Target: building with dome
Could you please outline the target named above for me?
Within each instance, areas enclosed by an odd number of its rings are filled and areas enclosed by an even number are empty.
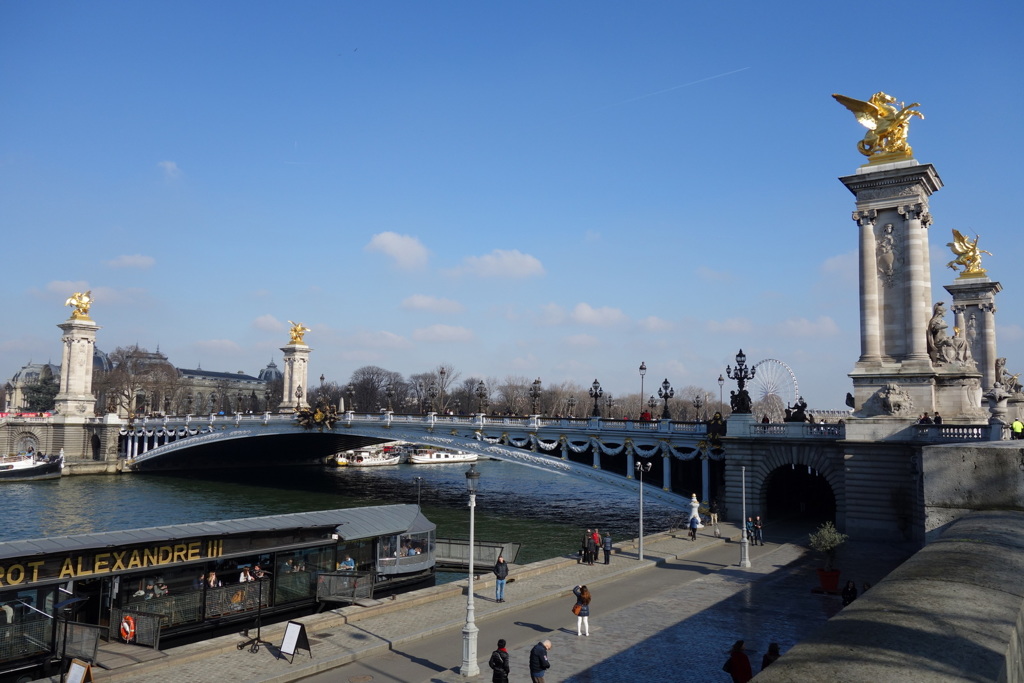
[[[32,388],[42,385],[52,385],[53,389],[52,394],[55,395],[60,383],[61,371],[60,365],[51,363],[34,363],[30,361],[15,373],[3,387],[3,391],[0,397],[0,412],[32,412],[41,407],[31,405]],[[112,366],[107,354],[96,348],[93,355],[93,370],[96,374],[109,371]],[[43,411],[51,406],[42,406]]]

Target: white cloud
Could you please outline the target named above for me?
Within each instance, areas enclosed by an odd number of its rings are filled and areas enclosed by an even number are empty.
[[[712,333],[750,333],[753,329],[750,319],[740,318],[731,318],[721,321],[709,321],[707,324],[708,331]]]
[[[452,314],[461,312],[463,308],[462,304],[453,300],[420,294],[415,294],[403,300],[401,305],[403,309],[410,310],[420,310],[443,314]]]
[[[489,254],[482,256],[470,256],[465,258],[462,265],[452,270],[452,274],[467,274],[482,277],[493,277],[524,278],[544,275],[545,271],[540,261],[534,257],[516,250],[506,250],[496,249]]]
[[[671,330],[674,326],[671,322],[656,316],[650,316],[639,321],[641,328],[648,332],[662,332]]]
[[[564,339],[566,345],[578,348],[591,348],[596,346],[599,344],[599,340],[594,336],[586,334],[570,335]]]
[[[165,179],[169,181],[175,180],[181,177],[182,173],[180,169],[176,163],[172,161],[161,161],[157,163],[157,167],[163,171]]]
[[[787,336],[808,337],[827,337],[834,336],[839,333],[839,326],[829,316],[819,316],[816,320],[812,321],[805,318],[791,318],[781,322],[774,326],[776,333]]]
[[[271,332],[277,332],[285,329],[285,325],[271,314],[265,314],[254,319],[251,324],[252,327],[259,330]]]
[[[606,307],[595,308],[586,303],[579,303],[574,308],[571,315],[573,321],[581,324],[607,326],[616,325],[624,322],[628,319],[621,310],[616,308]]]
[[[374,235],[364,250],[381,253],[391,258],[397,267],[404,269],[415,269],[424,267],[427,263],[429,251],[417,238],[388,231]]]
[[[407,339],[399,335],[386,331],[362,331],[356,333],[350,337],[350,342],[352,346],[359,347],[365,347],[371,349],[379,349],[383,348],[392,349],[406,349],[412,346],[411,342]]]
[[[106,265],[112,268],[123,268],[146,269],[150,268],[156,263],[153,257],[140,254],[133,255],[121,255],[114,259],[105,262]]]
[[[424,342],[469,342],[474,340],[475,336],[472,331],[464,327],[436,324],[427,327],[418,329],[413,332],[412,336],[415,341]]]

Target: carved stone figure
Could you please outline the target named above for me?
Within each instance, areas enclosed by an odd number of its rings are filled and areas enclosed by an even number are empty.
[[[834,98],[854,114],[858,122],[869,130],[857,145],[858,150],[864,155],[868,157],[890,153],[901,153],[910,158],[912,149],[907,142],[907,136],[910,118],[914,116],[924,119],[923,114],[915,109],[920,103],[895,105],[895,98],[883,92],[876,92],[867,102],[833,93]]]
[[[891,415],[901,416],[910,414],[914,408],[912,399],[908,392],[895,383],[890,383],[880,390],[880,400],[881,406],[884,412]]]
[[[1000,382],[996,382],[991,389],[983,395],[988,400],[990,412],[993,420],[1000,422],[1005,422],[1007,411],[1007,400],[1010,395],[1004,388]]]
[[[296,323],[292,321],[288,321],[291,326],[290,331],[290,344],[304,344],[304,334],[312,330],[310,328],[304,327],[302,323]]]
[[[888,284],[891,280],[894,273],[895,253],[895,240],[893,236],[894,224],[888,223],[883,228],[882,232],[877,241],[876,251],[877,265],[878,270],[884,281]]]
[[[742,389],[737,393],[735,390],[730,392],[730,401],[732,412],[738,414],[750,414],[752,409],[752,401],[747,389]]]
[[[84,293],[76,292],[66,300],[65,305],[75,307],[71,314],[71,319],[82,320],[90,320],[89,315],[89,310],[92,303],[91,290]]]
[[[947,340],[946,330],[948,326],[944,318],[946,311],[944,307],[944,302],[940,301],[933,306],[933,315],[928,324],[926,343],[928,355],[933,363],[939,363],[944,362],[941,349]]]
[[[1021,373],[1011,374],[1005,369],[1006,362],[1006,358],[997,358],[995,365],[995,374],[996,380],[1002,384],[1011,394],[1016,394],[1021,393],[1024,388],[1019,380]]]
[[[942,354],[947,363],[955,363],[961,365],[969,365],[973,364],[973,358],[971,352],[970,346],[959,327],[954,327],[954,337],[946,339],[942,349]]]
[[[953,228],[953,242],[946,244],[957,257],[946,266],[957,272],[957,266],[964,267],[960,277],[973,276],[977,277],[985,275],[987,271],[981,267],[981,253],[992,254],[986,250],[980,250],[976,247],[981,235],[976,234],[976,238],[972,241]]]

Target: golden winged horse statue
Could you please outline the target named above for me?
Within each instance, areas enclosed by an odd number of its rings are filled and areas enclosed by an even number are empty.
[[[912,149],[907,142],[907,136],[910,118],[916,116],[924,120],[923,114],[915,109],[920,103],[905,105],[901,101],[897,106],[895,98],[883,92],[876,92],[867,102],[833,93],[834,98],[854,114],[858,122],[869,130],[857,145],[859,152],[868,157],[878,157],[882,155],[896,155],[907,158],[911,157]]]
[[[977,244],[981,236],[977,234],[973,241],[962,234],[958,230],[952,229],[953,241],[946,245],[958,257],[946,265],[955,271],[958,265],[964,269],[959,277],[980,277],[985,275],[987,271],[981,267],[981,253],[992,254],[986,250],[979,250]]]

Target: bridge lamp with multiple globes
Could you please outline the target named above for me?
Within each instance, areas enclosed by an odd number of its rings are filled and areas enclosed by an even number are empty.
[[[480,380],[474,392],[479,401],[479,413],[484,415],[489,404],[488,399],[488,390],[483,380]]]
[[[533,382],[528,392],[532,402],[532,415],[539,415],[538,408],[539,401],[542,391],[542,383],[540,378],[536,378]]]
[[[437,413],[436,400],[439,393],[436,381],[432,380],[426,391],[426,394],[430,402],[430,412]]]
[[[657,406],[657,399],[652,394],[647,401],[647,405],[652,416]]]
[[[598,380],[596,378],[588,392],[594,403],[592,413],[592,417],[600,417],[600,411],[598,402],[604,392]]]
[[[643,404],[644,382],[644,378],[646,374],[647,370],[646,364],[642,361],[639,368],[639,372],[641,380],[641,391],[639,397],[640,407],[638,412],[641,413],[643,412]]]
[[[570,418],[574,418],[574,410],[579,400],[574,395],[570,395],[566,400],[566,402]]]
[[[659,389],[658,394],[664,401],[664,407],[662,413],[662,419],[669,420],[671,419],[671,414],[669,410],[668,403],[670,398],[674,397],[674,390],[666,377]]]
[[[460,670],[461,677],[470,677],[479,675],[480,671],[477,661],[477,639],[479,630],[475,623],[474,585],[475,525],[475,500],[480,474],[475,468],[475,464],[471,464],[469,470],[465,473],[469,500],[470,518],[467,614],[466,623],[462,631],[463,641],[463,660]]]

